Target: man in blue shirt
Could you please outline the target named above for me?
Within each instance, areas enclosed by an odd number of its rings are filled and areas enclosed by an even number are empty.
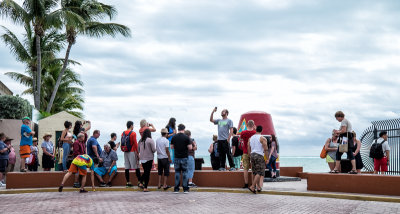
[[[31,149],[30,151],[30,146],[32,146],[32,136],[36,135],[35,134],[35,132],[31,130],[30,125],[31,120],[30,119],[29,117],[26,117],[22,119],[23,123],[21,127],[21,134],[20,149],[21,165],[20,170],[21,172],[25,172],[27,171],[25,163],[26,163],[26,159],[30,157]]]
[[[100,159],[100,155],[102,151],[102,150],[97,140],[98,139],[100,135],[100,131],[98,130],[94,130],[93,135],[94,136],[91,136],[87,143],[87,151],[89,156],[93,159],[98,158],[96,159]]]

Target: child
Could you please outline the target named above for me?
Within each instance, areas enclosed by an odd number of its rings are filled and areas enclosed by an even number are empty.
[[[28,170],[31,171],[37,171],[39,163],[38,160],[38,149],[37,144],[38,146],[38,142],[37,138],[33,138],[32,142],[33,140],[32,146],[30,146],[30,148],[32,156],[32,160],[30,164],[28,164]]]

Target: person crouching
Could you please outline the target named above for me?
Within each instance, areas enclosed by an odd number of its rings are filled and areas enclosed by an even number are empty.
[[[98,164],[98,159],[95,159],[95,161],[86,154],[84,155],[80,155],[73,159],[73,160],[69,169],[67,173],[64,177],[60,186],[58,190],[60,192],[62,192],[65,183],[71,175],[79,172],[80,175],[82,175],[80,193],[84,193],[88,192],[84,189],[86,181],[87,169],[88,168],[90,168],[91,172],[91,174],[92,190],[95,191],[94,180],[94,164]]]

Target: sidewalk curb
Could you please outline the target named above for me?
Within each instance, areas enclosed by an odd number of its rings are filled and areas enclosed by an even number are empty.
[[[257,194],[277,195],[292,196],[314,197],[327,198],[344,199],[355,200],[368,201],[387,202],[400,203],[400,198],[393,197],[375,196],[357,195],[347,194],[329,193],[307,192],[278,191],[269,190],[265,190]],[[22,194],[29,193],[52,192],[58,192],[58,188],[43,188],[39,189],[18,189],[0,190],[0,195],[5,194]],[[193,192],[211,192],[215,193],[219,192],[224,193],[246,193],[251,194],[249,190],[241,189],[205,188],[195,188],[190,191]],[[115,191],[140,191],[142,190],[136,187],[132,188],[116,187],[110,188],[96,188],[96,191],[100,192]],[[79,190],[75,188],[64,188],[62,192],[74,192]],[[166,191],[158,189],[154,187],[155,188],[149,188],[150,191],[172,192],[172,189]],[[91,191],[91,187],[88,187],[87,190]]]

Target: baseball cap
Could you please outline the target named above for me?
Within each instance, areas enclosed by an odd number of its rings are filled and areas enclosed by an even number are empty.
[[[30,117],[24,117],[22,120],[22,121],[27,120],[31,120]]]

